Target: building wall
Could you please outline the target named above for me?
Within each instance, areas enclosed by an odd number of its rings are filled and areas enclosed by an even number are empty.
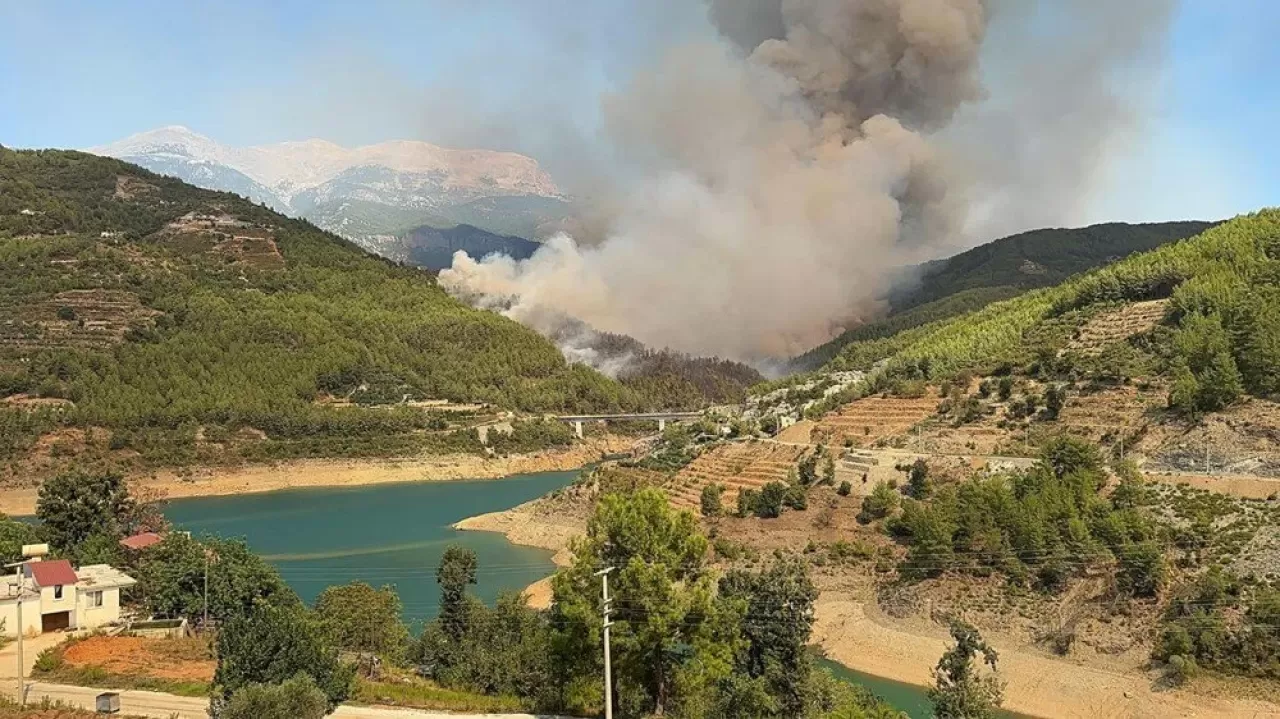
[[[101,590],[103,595],[103,603],[101,607],[90,607],[90,590],[85,589],[79,590],[76,602],[76,609],[73,619],[73,626],[79,629],[92,629],[120,620],[120,588],[105,588]]]
[[[41,634],[42,628],[41,601],[34,596],[23,601],[22,612],[23,623],[26,635]],[[5,601],[0,603],[0,621],[3,621],[3,636],[17,637],[18,617],[18,601]]]
[[[61,612],[72,612],[76,611],[77,595],[77,589],[75,585],[62,585],[62,596],[59,600],[55,598],[56,591],[55,587],[41,587],[41,614],[51,614]]]

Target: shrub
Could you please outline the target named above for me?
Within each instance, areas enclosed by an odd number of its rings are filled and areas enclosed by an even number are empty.
[[[799,485],[792,485],[787,490],[784,500],[784,506],[801,511],[807,510],[807,493],[803,487]]]
[[[754,511],[755,515],[761,518],[775,518],[781,515],[789,490],[788,484],[774,481],[766,484],[760,492]]]
[[[65,665],[65,661],[62,647],[55,646],[44,649],[37,656],[34,666],[34,671],[38,673],[49,673],[54,672],[60,669]]]
[[[1187,657],[1180,655],[1172,655],[1168,661],[1168,671],[1167,676],[1171,682],[1177,685],[1181,685],[1194,678],[1198,671],[1198,666],[1193,658]]]
[[[852,484],[847,480],[843,480],[838,487],[837,492],[840,496],[844,496],[846,497],[850,495],[852,490]]]
[[[702,487],[700,498],[700,507],[702,515],[708,517],[713,517],[720,516],[723,510],[722,503],[722,495],[725,488],[721,485],[716,483],[712,483]]]
[[[887,483],[882,481],[877,484],[870,495],[863,499],[861,511],[858,517],[859,521],[866,523],[886,517],[897,509],[899,501],[899,496],[897,492],[889,487]]]

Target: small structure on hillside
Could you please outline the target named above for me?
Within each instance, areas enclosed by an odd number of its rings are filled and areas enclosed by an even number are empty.
[[[20,566],[16,574],[0,577],[0,619],[5,636],[16,636],[20,631],[27,636],[53,631],[72,629],[92,629],[120,621],[120,590],[136,583],[133,578],[110,566],[103,564],[82,566],[77,570],[66,560],[41,561],[39,556]],[[19,627],[19,603],[21,608],[23,626]]]
[[[155,545],[163,541],[163,536],[154,532],[143,532],[119,540],[119,543],[122,548],[132,551],[139,551]]]

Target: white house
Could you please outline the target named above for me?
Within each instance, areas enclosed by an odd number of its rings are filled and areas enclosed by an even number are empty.
[[[120,589],[135,584],[135,580],[122,572],[107,565],[87,565],[75,571],[67,560],[33,561],[22,566],[22,573],[0,577],[0,617],[5,635],[16,636],[19,630],[18,611],[21,604],[22,624],[21,631],[27,635],[66,629],[92,629],[120,620]]]

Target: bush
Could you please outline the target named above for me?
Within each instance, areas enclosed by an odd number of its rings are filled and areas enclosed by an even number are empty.
[[[807,510],[807,493],[804,487],[799,485],[791,485],[787,490],[784,500],[784,505],[789,508],[801,511]]]
[[[723,511],[722,502],[722,495],[725,488],[721,485],[716,483],[712,483],[702,487],[700,498],[700,507],[702,515],[706,517],[716,517],[721,515]]]
[[[774,481],[766,484],[760,492],[754,511],[756,516],[762,518],[776,518],[780,516],[789,492],[788,484]]]
[[[1168,661],[1168,669],[1167,676],[1171,682],[1177,685],[1182,685],[1194,678],[1198,671],[1198,666],[1193,658],[1176,655],[1172,655]]]
[[[851,483],[847,480],[843,480],[838,487],[837,492],[840,496],[846,497],[850,495],[852,491],[852,487]]]
[[[326,695],[309,676],[302,674],[276,685],[251,684],[234,692],[223,709],[217,714],[217,719],[322,719],[329,711]]]
[[[866,496],[863,500],[861,509],[858,519],[864,524],[887,516],[897,509],[899,502],[899,496],[897,492],[889,487],[887,483],[882,481],[877,484],[870,495]]]
[[[34,666],[34,671],[38,673],[49,673],[54,672],[62,668],[65,664],[65,660],[62,647],[55,646],[44,649],[37,656]]]
[[[757,508],[760,502],[760,492],[753,489],[741,489],[737,497],[737,510],[736,515],[739,517],[747,517],[757,514]]]

